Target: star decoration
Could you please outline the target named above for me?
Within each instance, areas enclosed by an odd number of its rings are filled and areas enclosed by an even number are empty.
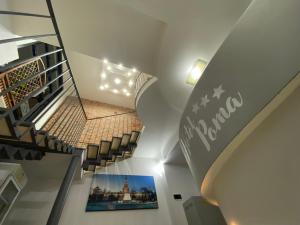
[[[192,112],[196,114],[197,114],[200,108],[198,104],[199,103],[197,103],[193,105],[192,108]]]
[[[212,97],[214,97],[218,99],[219,100],[221,96],[225,91],[222,87],[222,86],[221,84],[218,88],[214,88],[214,92]]]
[[[206,96],[201,98],[201,102],[200,105],[204,107],[205,109],[206,105],[211,101],[209,100],[207,95],[204,95]]]

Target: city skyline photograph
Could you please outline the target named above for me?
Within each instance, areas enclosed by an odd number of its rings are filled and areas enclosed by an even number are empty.
[[[106,211],[121,210],[144,209],[158,209],[158,204],[156,190],[153,176],[129,175],[101,174],[94,174],[91,186],[88,200],[86,208],[86,212],[97,211]]]

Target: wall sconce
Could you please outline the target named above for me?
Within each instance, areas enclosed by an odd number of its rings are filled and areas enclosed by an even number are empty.
[[[155,165],[153,169],[155,173],[157,173],[161,178],[164,173],[164,163],[165,162],[161,161],[159,163]]]
[[[189,70],[188,76],[186,82],[186,83],[194,86],[200,78],[202,75],[207,65],[207,62],[204,61],[200,59],[196,61],[190,71]]]

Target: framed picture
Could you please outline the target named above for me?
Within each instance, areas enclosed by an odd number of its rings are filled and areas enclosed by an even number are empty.
[[[158,204],[157,197],[154,180],[153,176],[122,175],[94,174],[91,186],[88,200],[86,208],[86,212],[97,211],[129,210],[140,209],[158,209]]]

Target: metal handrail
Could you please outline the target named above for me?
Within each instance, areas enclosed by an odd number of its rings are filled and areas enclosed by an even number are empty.
[[[0,96],[6,95],[8,93],[12,91],[21,85],[47,72],[54,69],[55,68],[67,62],[67,60],[64,60],[60,62],[36,74],[21,80],[15,83],[14,85],[10,86],[4,90],[5,91],[0,92]]]
[[[5,11],[1,10],[0,13],[0,14],[7,15],[13,15],[24,16],[39,17],[46,18],[50,18],[50,16],[49,15],[45,15],[37,14],[28,13],[13,11]]]
[[[54,10],[52,5],[51,0],[46,0],[47,5],[54,29],[57,36],[57,40],[58,40],[60,46],[63,50],[62,52],[65,59],[67,60],[67,57],[63,43],[58,26],[55,15]],[[78,97],[81,105],[82,110],[84,113],[86,120],[87,118],[86,113],[83,106],[79,92],[76,84],[74,78],[71,68],[68,61],[66,63],[69,70],[70,68],[70,74],[73,80],[73,83]]]
[[[2,72],[3,71],[6,71],[13,68],[29,62],[51,55],[62,51],[62,49],[58,49],[56,50],[42,54],[38,55],[28,59],[21,60],[15,61],[17,62],[12,62],[7,65],[3,67],[1,67]]]
[[[25,40],[32,39],[41,38],[45,37],[56,36],[56,34],[40,34],[42,35],[37,35],[27,36],[14,38],[4,39],[0,40],[0,44],[5,44],[7,43],[20,41]]]

